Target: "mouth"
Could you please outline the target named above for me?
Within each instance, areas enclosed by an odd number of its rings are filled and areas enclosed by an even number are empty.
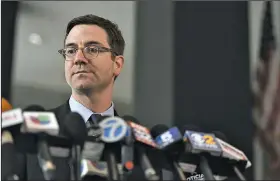
[[[73,74],[87,73],[90,73],[87,71],[78,71]]]

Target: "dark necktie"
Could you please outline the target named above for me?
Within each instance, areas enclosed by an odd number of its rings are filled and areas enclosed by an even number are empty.
[[[102,115],[100,114],[92,114],[89,118],[87,122],[86,121],[86,126],[89,127],[95,125],[97,125],[97,123],[98,125],[97,120],[99,120]]]

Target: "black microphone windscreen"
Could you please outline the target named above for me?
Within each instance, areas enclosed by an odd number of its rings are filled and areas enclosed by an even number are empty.
[[[213,131],[214,135],[218,138],[226,142],[228,142],[228,140],[225,134],[219,131]]]
[[[71,139],[74,143],[80,145],[82,148],[83,146],[87,136],[87,130],[85,122],[83,118],[80,114],[75,112],[72,112],[67,115],[66,116],[62,123],[61,128],[62,133],[64,134]]]
[[[29,112],[33,111],[40,112],[45,111],[45,108],[41,107],[43,106],[37,105],[31,105],[22,110],[25,111],[31,111]]]
[[[154,126],[151,128],[151,134],[153,138],[155,138],[169,129],[168,126],[162,124],[158,124]]]
[[[179,127],[180,132],[183,134],[184,134],[186,130],[200,132],[201,130],[198,126],[192,125],[184,125],[183,127]]]
[[[125,115],[121,117],[126,121],[130,121],[133,122],[137,124],[141,124],[140,123],[135,117],[129,115]]]

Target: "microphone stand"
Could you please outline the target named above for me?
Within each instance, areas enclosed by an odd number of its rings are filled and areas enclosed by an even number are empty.
[[[70,180],[75,180],[75,170],[74,172],[75,165],[74,167],[75,163],[75,150],[73,146],[70,153],[70,160],[69,164],[70,172]]]
[[[74,148],[74,152],[75,156],[74,163],[75,180],[80,181],[81,179],[81,150],[79,145],[76,145]]]
[[[44,133],[40,133],[38,136],[38,141],[37,146],[38,152],[37,156],[39,164],[43,173],[45,180],[51,180],[55,179],[55,166],[52,161],[51,156],[49,153],[49,149],[47,143],[46,144],[47,135]]]
[[[199,164],[201,172],[202,172],[205,178],[205,180],[215,180],[215,179],[211,170],[209,167],[209,165],[207,159],[206,160],[205,156],[201,155],[200,158],[200,164]]]
[[[71,152],[71,163],[69,164],[70,170],[70,178],[71,180],[75,180],[80,181],[81,179],[81,150],[79,145],[76,145],[72,147]]]
[[[108,166],[108,180],[110,181],[121,180],[121,177],[120,177],[116,160],[115,155],[107,150],[106,150],[105,154],[105,158]]]

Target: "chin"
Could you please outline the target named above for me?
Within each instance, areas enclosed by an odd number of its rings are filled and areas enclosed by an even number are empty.
[[[76,88],[74,89],[82,89],[80,90],[85,89],[91,89],[93,86],[93,84],[86,83],[80,84],[79,84],[75,86],[72,86]]]

